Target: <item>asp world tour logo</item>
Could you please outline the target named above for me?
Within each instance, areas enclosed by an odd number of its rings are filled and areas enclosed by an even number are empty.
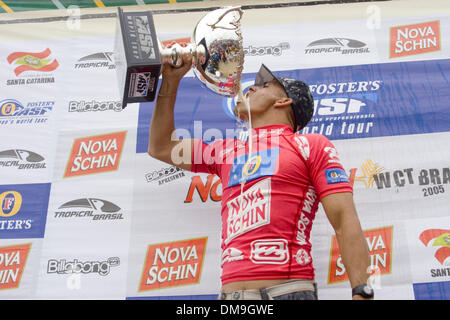
[[[318,133],[330,137],[341,138],[346,137],[353,138],[371,136],[374,126],[374,121],[379,91],[384,83],[380,80],[368,80],[366,81],[357,81],[334,83],[325,83],[313,84],[309,86],[312,93],[315,98],[314,103],[314,113],[310,123],[300,132],[304,134],[311,133]]]
[[[90,137],[79,138],[74,141],[64,175],[64,178],[111,171],[117,170],[118,168],[125,139],[126,135],[126,131]]]
[[[49,117],[49,113],[53,110],[55,103],[54,101],[35,101],[24,104],[17,100],[13,99],[7,99],[0,101],[0,126],[11,125],[18,125],[39,124],[46,123]]]
[[[22,276],[29,253],[32,244],[22,244],[20,245],[16,245],[4,247],[0,247],[0,290],[11,289],[19,287]]]

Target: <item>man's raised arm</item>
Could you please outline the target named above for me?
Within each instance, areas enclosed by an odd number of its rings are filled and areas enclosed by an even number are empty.
[[[185,139],[179,140],[175,135],[174,112],[174,108],[179,84],[184,75],[189,71],[192,65],[192,58],[184,54],[183,59],[183,64],[180,68],[175,68],[168,64],[163,65],[162,80],[153,113],[150,126],[148,151],[149,155],[159,160],[186,170],[191,170],[191,164],[193,145],[193,139]]]

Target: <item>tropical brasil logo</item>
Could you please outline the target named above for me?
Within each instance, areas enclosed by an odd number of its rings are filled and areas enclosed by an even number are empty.
[[[107,200],[96,198],[81,198],[66,202],[57,208],[59,209],[54,212],[54,218],[89,218],[93,220],[120,220],[124,219],[122,209],[114,203]]]
[[[45,169],[46,165],[45,158],[35,152],[27,150],[19,149],[11,149],[7,150],[0,151],[0,168],[15,168],[19,170],[30,169]]]
[[[347,38],[323,38],[309,43],[305,49],[305,54],[327,54],[334,53],[346,55],[349,54],[355,54],[370,53],[369,49],[366,43],[358,40]]]

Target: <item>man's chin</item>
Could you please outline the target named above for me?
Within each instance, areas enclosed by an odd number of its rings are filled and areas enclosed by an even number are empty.
[[[247,110],[244,109],[237,106],[236,106],[234,110],[234,114],[238,119],[246,122],[248,121],[248,117]]]

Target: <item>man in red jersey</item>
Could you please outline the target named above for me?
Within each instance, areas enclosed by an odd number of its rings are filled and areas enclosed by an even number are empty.
[[[373,299],[373,290],[367,285],[369,262],[368,247],[362,231],[353,200],[352,187],[340,162],[336,149],[326,137],[318,134],[298,134],[297,131],[306,126],[313,114],[313,98],[307,85],[300,81],[275,77],[263,64],[248,94],[251,114],[249,115],[244,102],[238,101],[234,113],[245,122],[251,118],[253,130],[247,141],[236,139],[215,140],[212,144],[206,144],[200,139],[171,139],[174,131],[174,108],[179,81],[190,70],[192,59],[184,55],[184,65],[180,68],[163,65],[162,81],[150,125],[148,153],[155,158],[189,171],[216,174],[221,178],[223,187],[222,204],[222,289],[219,299],[281,299],[316,300],[317,294],[311,251],[310,234],[313,221],[320,201],[336,234],[340,250],[352,289],[352,299]]]

